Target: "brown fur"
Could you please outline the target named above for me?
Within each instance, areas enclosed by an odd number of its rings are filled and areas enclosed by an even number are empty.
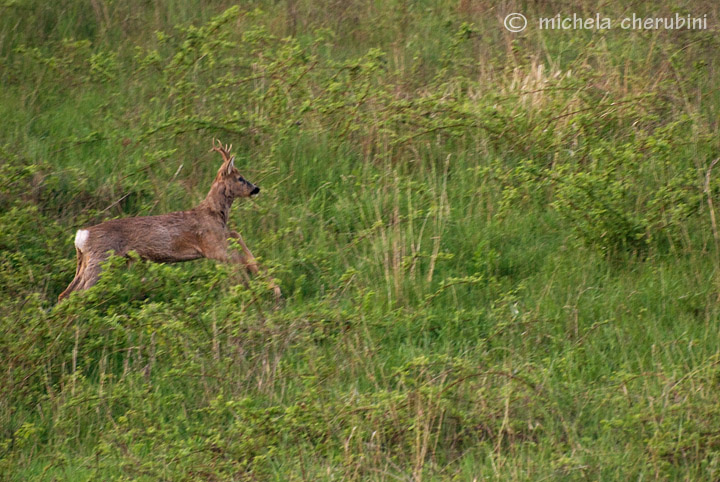
[[[133,250],[143,259],[159,262],[177,262],[205,258],[226,262],[240,263],[255,275],[259,272],[258,263],[238,233],[229,229],[227,223],[230,209],[235,198],[251,197],[259,192],[259,188],[241,177],[239,172],[234,166],[234,157],[229,156],[230,147],[220,145],[216,148],[213,142],[213,149],[223,155],[223,162],[206,198],[194,209],[160,215],[110,220],[84,229],[88,232],[87,240],[77,247],[77,266],[75,278],[59,296],[59,300],[66,298],[72,291],[88,289],[96,283],[100,275],[102,262],[106,260],[111,252],[123,257]],[[237,240],[244,253],[228,250],[230,238]],[[273,282],[272,287],[277,298],[281,296],[280,289]]]

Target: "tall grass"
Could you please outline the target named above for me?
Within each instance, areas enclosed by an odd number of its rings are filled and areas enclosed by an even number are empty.
[[[1,9],[0,173],[0,348],[6,367],[0,381],[0,472],[7,480],[289,480],[598,479],[718,479],[720,444],[715,389],[719,372],[717,212],[718,173],[709,169],[718,154],[718,6],[713,2],[634,5],[498,6],[487,2],[255,2],[238,6],[227,2],[96,2],[10,2]],[[281,284],[287,300],[277,309],[262,277],[248,281],[239,268],[205,261],[168,266],[111,259],[98,286],[55,305],[74,270],[73,233],[77,228],[113,217],[155,214],[190,208],[205,196],[218,162],[207,150],[212,137],[234,144],[242,173],[263,188],[260,199],[235,204],[230,221]],[[559,13],[593,15],[596,9],[609,15],[707,14],[710,31],[547,31],[532,23],[521,35],[505,31],[504,14],[521,10],[530,20]]]

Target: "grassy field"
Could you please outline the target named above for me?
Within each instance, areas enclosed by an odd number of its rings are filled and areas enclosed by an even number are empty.
[[[20,0],[0,3],[0,304],[0,480],[669,480],[720,480],[720,236],[716,220],[720,203],[720,60],[720,4],[714,1],[564,3],[410,0],[374,2],[328,0],[125,2]],[[74,231],[107,219],[189,209],[205,197],[221,159],[209,151],[213,137],[233,145],[241,173],[263,189],[260,198],[235,202],[230,222],[281,285],[286,299],[276,307],[265,276],[248,280],[240,267],[207,261],[166,265],[111,259],[98,285],[57,305],[56,298],[74,276]],[[637,17],[706,17],[707,29],[620,29],[619,20]],[[539,18],[596,15],[612,18],[612,29],[540,29]],[[504,29],[503,18],[511,12],[524,12],[529,27],[518,34]]]

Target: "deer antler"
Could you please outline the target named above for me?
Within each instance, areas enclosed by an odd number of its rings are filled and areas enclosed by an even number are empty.
[[[231,160],[230,155],[230,150],[232,149],[232,145],[223,145],[219,139],[213,138],[213,146],[209,152],[216,151],[222,155],[224,162],[227,162]],[[214,144],[217,140],[217,146]]]

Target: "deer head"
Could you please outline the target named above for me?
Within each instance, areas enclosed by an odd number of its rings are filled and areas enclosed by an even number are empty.
[[[235,156],[231,156],[230,152],[232,145],[224,145],[218,140],[215,146],[216,139],[213,139],[213,146],[211,151],[215,151],[220,153],[223,159],[223,163],[217,173],[216,182],[222,182],[226,187],[229,193],[233,198],[252,197],[260,193],[260,188],[248,181],[242,176],[234,165]]]

